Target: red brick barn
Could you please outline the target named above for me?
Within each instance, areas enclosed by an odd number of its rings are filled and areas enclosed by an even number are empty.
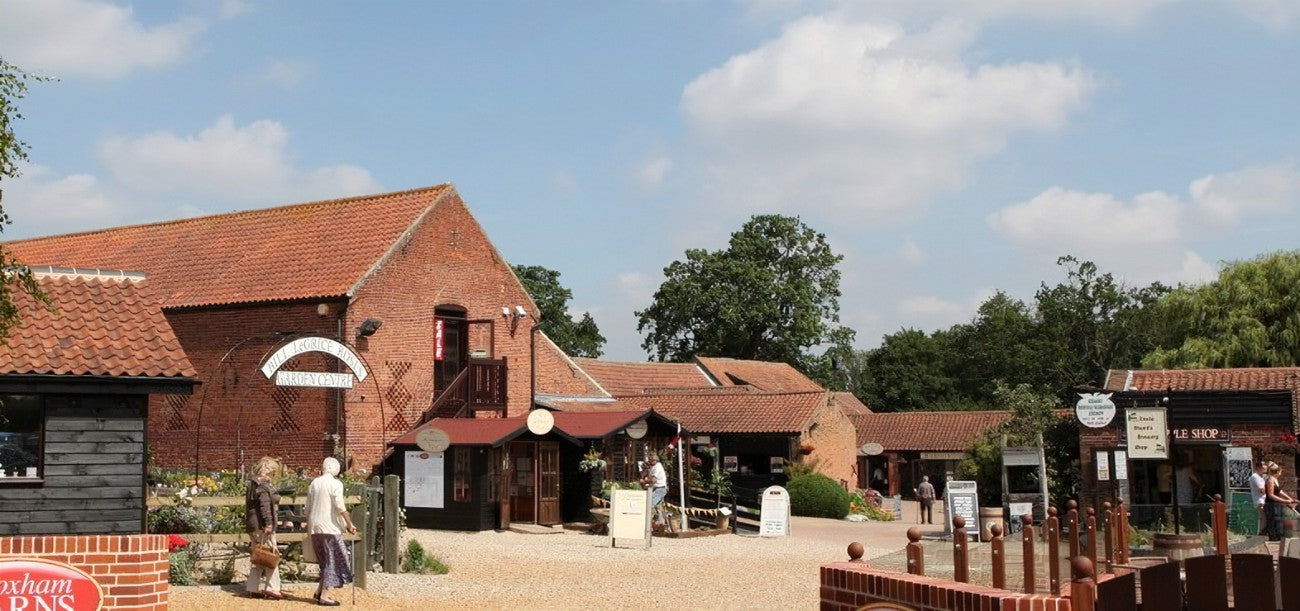
[[[203,383],[199,393],[150,398],[149,440],[159,465],[208,469],[243,467],[263,455],[280,456],[293,466],[316,466],[324,455],[346,455],[365,469],[380,464],[387,442],[431,416],[520,416],[528,412],[533,375],[554,393],[590,393],[591,384],[538,333],[538,367],[530,367],[537,309],[451,184],[428,188],[10,242],[6,246],[18,259],[31,264],[92,266],[145,271],[160,297],[166,317]],[[277,385],[260,370],[266,359],[296,339],[318,338],[318,349],[295,354],[278,368],[292,377],[323,379],[322,372],[353,381],[352,388]],[[340,344],[355,356],[356,368],[330,354]]]

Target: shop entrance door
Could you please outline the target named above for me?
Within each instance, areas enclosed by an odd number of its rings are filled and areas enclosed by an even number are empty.
[[[560,523],[559,497],[560,493],[560,451],[558,442],[540,442],[539,447],[539,481],[538,494],[539,500],[538,523],[544,525],[551,525]]]
[[[513,475],[510,481],[510,517],[513,522],[537,523],[537,491],[536,452],[537,444],[533,442],[511,442],[510,447],[510,456]]]
[[[509,447],[493,448],[490,458],[493,462],[493,472],[491,484],[494,488],[495,496],[498,505],[497,522],[498,529],[505,530],[509,528],[511,521],[511,484],[513,476]]]

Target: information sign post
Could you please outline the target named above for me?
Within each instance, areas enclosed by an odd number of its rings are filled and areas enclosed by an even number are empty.
[[[952,521],[955,516],[962,516],[965,520],[965,524],[969,527],[978,525],[978,499],[976,481],[948,481],[946,488],[946,505],[948,516],[946,523],[948,532],[952,532],[954,528]],[[969,532],[978,537],[980,532],[979,528],[970,528]]]
[[[645,549],[651,547],[651,515],[649,511],[650,490],[617,489],[612,491],[610,509],[609,533],[611,547],[619,547],[621,541],[640,541]]]

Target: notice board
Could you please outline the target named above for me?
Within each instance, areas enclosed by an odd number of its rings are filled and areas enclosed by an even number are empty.
[[[950,531],[955,528],[951,520],[957,516],[963,516],[968,533],[974,533],[977,537],[979,532],[977,484],[973,481],[948,481],[946,488],[946,508],[950,517],[948,527]]]
[[[760,536],[785,536],[789,534],[789,525],[790,503],[789,495],[785,488],[778,486],[772,486],[765,489],[761,495]]]
[[[649,511],[650,490],[618,489],[612,491],[610,509],[609,535],[611,546],[618,547],[621,542],[638,542],[648,548],[651,543],[651,515]]]
[[[445,496],[444,490],[445,470],[444,452],[435,453],[420,451],[407,451],[405,455],[404,498],[406,507],[443,508]]]

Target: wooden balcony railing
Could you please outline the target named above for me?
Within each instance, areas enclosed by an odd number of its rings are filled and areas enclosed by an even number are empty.
[[[435,399],[431,406],[421,417],[420,425],[436,417],[453,418],[461,418],[472,417],[475,411],[499,411],[504,417],[507,404],[507,368],[506,359],[470,358],[467,365]]]

